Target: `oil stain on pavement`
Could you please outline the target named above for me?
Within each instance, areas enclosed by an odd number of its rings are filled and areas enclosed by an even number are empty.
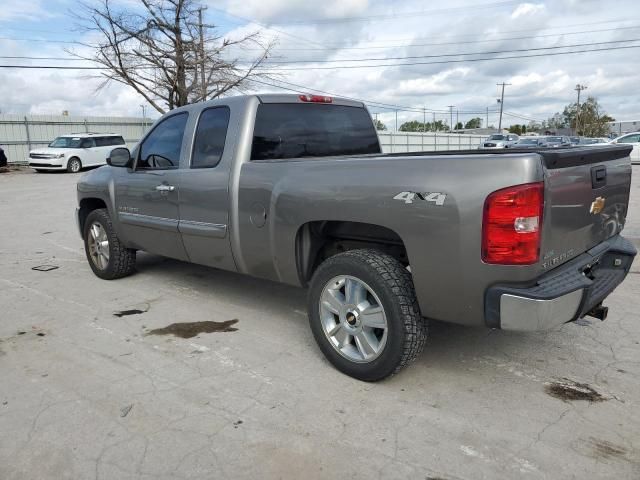
[[[152,330],[147,333],[147,335],[167,335],[172,334],[178,337],[185,338],[191,338],[201,333],[228,332],[233,332],[239,330],[233,326],[238,322],[238,319],[232,319],[222,322],[208,321],[194,322],[174,323],[166,327]]]
[[[578,383],[568,379],[563,379],[563,381],[552,382],[544,386],[547,394],[564,401],[573,401],[582,400],[592,402],[600,402],[606,400],[606,398],[590,386],[588,384]]]

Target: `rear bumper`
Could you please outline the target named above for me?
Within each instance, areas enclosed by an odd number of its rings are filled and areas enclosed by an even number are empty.
[[[536,331],[550,329],[585,316],[601,303],[625,278],[637,253],[635,247],[623,237],[618,235],[604,242],[567,263],[539,277],[533,285],[526,286],[508,285],[494,285],[487,290],[485,297],[485,321],[489,327],[520,331]]]

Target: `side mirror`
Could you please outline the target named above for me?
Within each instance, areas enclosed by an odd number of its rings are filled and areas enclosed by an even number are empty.
[[[131,155],[129,149],[122,147],[111,150],[110,155],[106,160],[108,165],[116,167],[126,167],[130,166],[131,160]]]

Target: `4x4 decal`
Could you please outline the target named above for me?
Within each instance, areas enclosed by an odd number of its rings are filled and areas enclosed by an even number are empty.
[[[436,206],[443,206],[446,199],[446,194],[438,192],[412,192],[406,191],[400,193],[393,197],[394,200],[400,200],[405,202],[405,204],[410,204],[417,200],[435,203]]]

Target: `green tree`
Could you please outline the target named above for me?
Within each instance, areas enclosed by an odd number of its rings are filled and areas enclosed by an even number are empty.
[[[615,120],[604,112],[595,97],[589,96],[586,101],[581,102],[579,109],[577,103],[570,104],[565,107],[563,114],[565,124],[575,130],[578,135],[590,137],[606,136],[609,132],[609,127],[608,123]]]
[[[457,122],[455,126],[455,130],[459,130],[463,129],[463,123],[461,122]]]
[[[477,117],[470,119],[464,126],[465,129],[470,129],[481,128],[482,122],[481,118]]]
[[[373,121],[375,122],[374,123],[377,131],[386,131],[387,129],[386,125],[381,121],[377,119]]]
[[[400,131],[407,132],[421,132],[426,130],[426,127],[424,123],[415,120],[407,122],[406,122],[401,125],[399,129]]]
[[[508,130],[511,133],[519,135],[523,133],[521,125],[517,124],[513,125],[511,125]]]

